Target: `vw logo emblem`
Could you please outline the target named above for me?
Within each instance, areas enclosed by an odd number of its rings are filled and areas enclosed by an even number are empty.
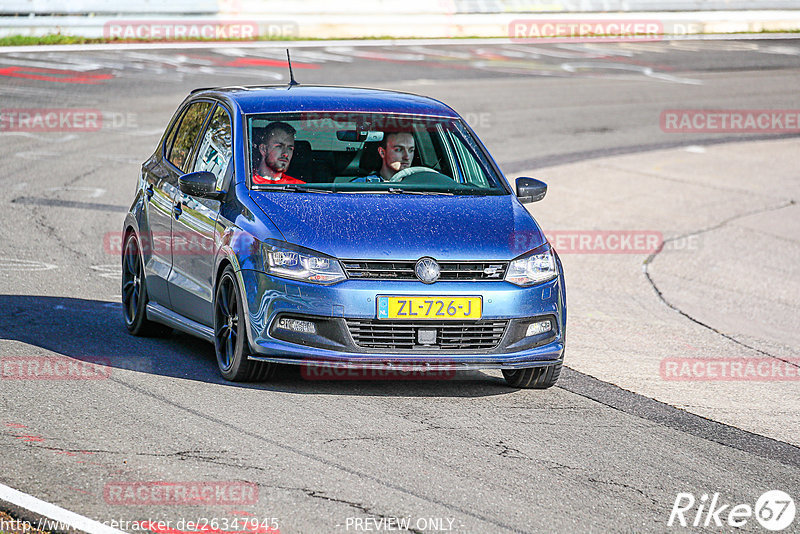
[[[439,279],[440,275],[440,266],[433,258],[421,258],[416,264],[415,269],[415,273],[419,280],[428,284],[433,283]]]

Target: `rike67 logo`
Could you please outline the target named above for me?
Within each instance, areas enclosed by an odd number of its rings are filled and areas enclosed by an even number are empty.
[[[791,496],[781,490],[772,490],[764,493],[757,499],[754,506],[749,503],[740,503],[736,504],[728,502],[717,493],[711,495],[703,493],[698,500],[692,493],[678,493],[674,503],[667,523],[667,527],[693,527],[718,529],[724,527],[745,527],[754,518],[765,529],[772,531],[783,531],[793,524],[796,513],[796,506]]]

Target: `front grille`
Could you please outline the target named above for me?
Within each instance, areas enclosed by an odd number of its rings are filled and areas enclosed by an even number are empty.
[[[417,280],[415,272],[416,261],[352,260],[342,260],[343,264],[348,277],[352,279],[375,280]],[[509,263],[500,261],[494,262],[463,262],[448,261],[439,263],[441,271],[439,281],[502,281]]]
[[[492,349],[498,346],[508,324],[508,320],[481,321],[394,321],[347,319],[347,326],[356,344],[365,348],[393,350],[407,349],[413,350],[448,349],[455,350],[483,350]],[[435,330],[436,345],[422,345],[418,343],[418,333],[420,329]]]

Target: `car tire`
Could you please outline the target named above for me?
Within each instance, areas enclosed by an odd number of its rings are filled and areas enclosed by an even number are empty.
[[[503,369],[502,372],[505,379],[509,386],[526,389],[546,389],[552,387],[558,381],[562,367],[562,361],[549,366],[541,367],[518,369]]]
[[[215,291],[214,308],[214,346],[220,372],[226,380],[234,382],[268,380],[275,372],[276,365],[271,363],[248,360],[249,348],[245,327],[241,293],[235,273],[231,267],[227,266],[220,277]]]
[[[123,315],[128,332],[133,335],[143,337],[160,336],[169,333],[171,329],[165,326],[147,319],[146,314],[147,294],[141,248],[135,233],[131,232],[126,237],[122,257],[122,281],[121,288]]]

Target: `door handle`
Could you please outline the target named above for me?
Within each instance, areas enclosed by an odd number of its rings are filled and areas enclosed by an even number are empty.
[[[173,206],[173,212],[175,219],[178,219],[182,213],[182,207],[180,201]]]
[[[145,191],[146,195],[148,200],[151,200],[154,194],[154,189],[152,184],[149,184]]]

